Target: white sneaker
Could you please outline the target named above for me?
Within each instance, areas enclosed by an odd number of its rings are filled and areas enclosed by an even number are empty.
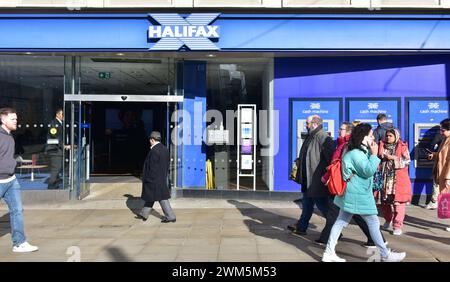
[[[23,242],[23,243],[17,246],[14,246],[12,250],[14,252],[21,253],[25,253],[37,251],[39,248],[36,246],[31,245],[27,242]]]
[[[437,202],[429,202],[425,207],[425,209],[429,210],[433,210],[437,209]]]
[[[383,225],[383,229],[387,230],[392,229],[392,222],[388,222],[386,221]]]
[[[447,227],[446,230],[448,232],[450,232],[450,227]]]
[[[341,258],[336,255],[335,253],[331,254],[324,252],[322,259],[322,262],[346,262],[346,259]]]
[[[390,251],[388,256],[386,257],[382,257],[381,260],[383,262],[401,262],[406,257],[406,253],[404,252],[398,252]]]
[[[402,235],[402,230],[400,229],[394,229],[393,231],[393,235],[397,235],[398,236]]]

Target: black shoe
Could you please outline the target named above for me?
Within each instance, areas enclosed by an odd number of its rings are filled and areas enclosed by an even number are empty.
[[[367,242],[361,245],[363,246],[363,247],[371,249],[372,248],[376,248],[376,246],[374,242]],[[385,243],[386,246],[388,243],[388,241],[383,242]]]
[[[287,227],[287,231],[288,229],[291,233],[292,232],[296,231],[296,225],[288,225]]]
[[[305,231],[296,230],[291,233],[291,234],[295,236],[302,236],[307,235],[307,232]]]
[[[149,218],[145,217],[139,213],[135,215],[137,216],[134,218],[139,219],[143,219],[141,220],[145,221]]]
[[[314,242],[314,244],[322,246],[324,246],[328,243],[320,239],[316,239]]]
[[[176,219],[172,219],[170,220],[166,218],[163,218],[161,221],[161,223],[163,223],[176,222]]]

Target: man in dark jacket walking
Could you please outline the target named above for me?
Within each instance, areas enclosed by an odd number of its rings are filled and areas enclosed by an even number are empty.
[[[162,223],[175,222],[176,218],[169,201],[170,197],[170,192],[167,180],[170,161],[169,150],[161,143],[161,135],[158,131],[153,131],[150,136],[150,143],[151,147],[144,164],[142,180],[143,184],[141,197],[145,202],[144,206],[138,214],[138,217],[147,220],[155,201],[158,201],[164,213],[164,217],[161,221]]]
[[[4,199],[8,206],[10,215],[11,235],[13,243],[13,247],[12,251],[22,253],[37,251],[38,247],[29,244],[26,240],[24,231],[23,214],[20,185],[15,175],[16,160],[14,158],[15,141],[10,132],[17,130],[17,115],[15,110],[11,108],[2,108],[0,111],[1,124],[0,129],[0,197]]]
[[[67,150],[71,147],[68,145],[64,145],[63,131],[64,131],[63,123],[64,117],[63,110],[64,109],[60,108],[55,111],[55,118],[51,121],[47,136],[47,143],[45,149],[47,153],[49,158],[50,170],[50,176],[47,180],[48,185],[48,189],[59,189],[62,185],[62,179],[59,174],[62,174],[63,164],[63,152],[65,148]]]
[[[373,135],[374,135],[375,141],[377,144],[381,141],[379,140],[384,140],[386,131],[389,129],[395,128],[393,127],[395,126],[391,123],[387,121],[387,115],[382,113],[377,115],[377,119],[378,127],[374,130]]]
[[[328,200],[330,195],[327,188],[320,179],[326,171],[326,167],[330,164],[332,155],[335,148],[334,140],[324,131],[322,125],[323,121],[318,115],[308,116],[306,121],[308,134],[301,148],[299,156],[300,166],[298,175],[301,185],[301,190],[303,194],[302,203],[302,213],[296,225],[297,226],[288,226],[289,230],[298,235],[306,235],[306,231],[308,227],[310,219],[314,211],[314,205],[316,205],[325,218],[329,209]]]

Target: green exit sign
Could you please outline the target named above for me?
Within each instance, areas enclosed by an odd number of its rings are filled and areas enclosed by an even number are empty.
[[[109,72],[99,72],[98,75],[99,78],[102,79],[110,79],[111,77],[111,73]]]

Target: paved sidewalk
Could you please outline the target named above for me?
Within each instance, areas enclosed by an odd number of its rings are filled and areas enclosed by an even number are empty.
[[[324,219],[317,215],[313,215],[308,235],[301,237],[294,236],[285,229],[287,225],[295,222],[301,210],[292,202],[176,198],[171,201],[177,216],[177,223],[160,224],[161,208],[155,203],[156,210],[146,222],[134,218],[133,210],[137,210],[141,203],[137,196],[139,192],[137,188],[127,189],[129,194],[125,196],[124,189],[112,188],[106,192],[94,192],[86,200],[55,205],[25,205],[25,220],[26,232],[30,242],[39,246],[40,251],[29,254],[16,254],[11,252],[11,240],[7,210],[3,203],[0,207],[0,261],[66,261],[76,258],[79,249],[81,261],[220,261],[254,261],[258,262],[277,261],[287,261],[300,262],[319,261],[323,252],[323,247],[313,244],[324,224]],[[437,220],[436,211],[429,211],[417,206],[408,206],[403,236],[394,236],[384,231],[390,247],[408,252],[406,261],[450,261],[450,233],[444,230],[450,221]],[[343,232],[344,237],[337,246],[337,253],[349,261],[367,261],[373,254],[360,245],[366,240],[356,225],[351,225]]]

